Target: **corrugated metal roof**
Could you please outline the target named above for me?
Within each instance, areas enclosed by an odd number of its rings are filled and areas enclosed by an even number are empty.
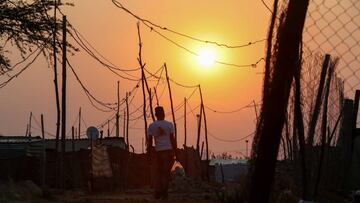
[[[0,136],[0,159],[7,159],[25,156],[36,156],[38,157],[42,155],[43,145],[43,140],[39,137],[30,137],[32,138],[21,136]],[[88,149],[90,145],[90,139],[66,139],[65,146],[65,152],[77,151],[81,149]],[[112,138],[107,138],[101,139],[101,142],[106,145],[118,147],[125,149],[125,145],[124,138],[120,137],[119,138],[115,137],[110,137]],[[55,146],[56,140],[54,139],[45,139],[45,148],[48,150],[55,150]]]

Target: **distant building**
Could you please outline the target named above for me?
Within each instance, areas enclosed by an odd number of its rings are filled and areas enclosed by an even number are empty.
[[[0,136],[0,159],[8,159],[26,156],[40,156],[43,150],[43,140],[39,136],[35,137],[13,136]],[[66,139],[65,144],[65,152],[78,151],[82,149],[89,149],[90,145],[90,139]],[[105,138],[98,140],[105,145],[122,148],[125,149],[125,142],[123,137],[108,137],[110,138]],[[55,151],[56,139],[45,139],[45,151]],[[61,149],[61,142],[59,142],[59,146],[58,151],[62,150]]]

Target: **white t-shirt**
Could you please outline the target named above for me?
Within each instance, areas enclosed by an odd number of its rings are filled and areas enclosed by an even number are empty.
[[[170,134],[173,133],[174,133],[174,127],[172,123],[168,121],[164,120],[157,120],[149,125],[148,132],[148,137],[153,136],[155,141],[155,151],[171,150],[172,148],[171,142],[170,139]]]

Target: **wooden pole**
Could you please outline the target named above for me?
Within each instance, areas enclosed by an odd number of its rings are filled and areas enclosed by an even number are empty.
[[[79,114],[78,129],[78,137],[80,140],[81,132],[81,118],[82,120],[81,115],[81,106],[79,109]]]
[[[255,113],[256,119],[258,123],[258,116],[256,104],[255,100],[253,100],[253,102]]]
[[[205,111],[204,105],[202,91],[201,92],[201,87],[199,84],[199,90],[201,101],[201,106],[204,119],[205,135],[206,152],[206,159],[208,162],[209,158],[209,154],[208,143],[207,126],[207,123]]]
[[[314,136],[315,130],[320,112],[320,108],[322,101],[323,96],[323,92],[325,81],[327,71],[330,59],[330,55],[326,53],[323,63],[319,85],[316,99],[314,108],[311,110],[313,111],[311,117],[308,130],[308,137],[307,144],[311,146],[313,145],[314,140]]]
[[[184,147],[185,156],[184,167],[186,173],[188,170],[188,161],[187,146],[186,148],[187,142],[187,118],[186,120],[187,116],[186,117],[187,113],[186,110],[187,104],[187,100],[185,96],[184,101],[184,143],[183,147]]]
[[[127,150],[129,149],[129,133],[128,135],[129,129],[129,111],[128,98],[130,94],[128,93],[126,93],[126,101],[125,99],[126,103],[126,136]]]
[[[206,164],[207,162],[206,169],[206,177],[208,181],[210,180],[209,171],[209,154],[208,139],[207,126],[207,122],[205,110],[204,106],[203,97],[201,89],[201,87],[199,84],[199,91],[201,99],[201,105],[204,121],[205,133],[205,137],[206,153]]]
[[[250,157],[248,155],[248,142],[250,141],[246,140],[245,139],[246,147],[246,158]]]
[[[280,37],[276,41],[276,52],[267,56],[266,63],[266,67],[271,67],[271,80],[266,76],[264,80],[264,89],[262,109],[259,123],[257,129],[255,143],[257,146],[254,152],[255,157],[253,164],[254,165],[249,183],[248,203],[262,203],[269,202],[271,189],[272,189],[280,142],[285,117],[285,113],[288,106],[288,100],[294,75],[296,64],[300,58],[300,46],[302,38],[303,29],[309,1],[296,1],[290,0],[288,2],[284,20],[281,24],[280,31],[275,33],[280,33]],[[277,8],[277,0],[275,0],[274,5],[272,19],[276,19],[278,15]],[[268,49],[274,50],[272,44],[268,43]],[[264,71],[270,72],[269,68]],[[267,40],[271,41],[272,37]],[[271,28],[269,32],[273,32]]]
[[[356,135],[357,121],[359,105],[360,95],[360,90],[356,90],[355,95],[354,102],[353,117],[351,125],[352,123],[352,139],[354,142],[354,139]],[[351,147],[351,150],[353,150],[353,147]]]
[[[123,115],[123,135],[125,141],[126,138],[126,110],[124,110]],[[127,93],[126,94],[127,96]]]
[[[110,120],[108,120],[107,125],[108,126],[107,131],[107,136],[110,137]]]
[[[75,138],[78,138],[77,131],[78,133],[77,128],[74,128],[74,132],[76,132],[74,134]]]
[[[147,127],[146,110],[146,103],[145,86],[145,79],[144,66],[145,66],[142,61],[142,56],[141,54],[142,46],[139,23],[137,23],[138,36],[139,42],[139,53],[138,60],[141,70],[142,76],[141,81],[142,79],[142,84],[143,102],[143,109],[144,127],[145,135],[144,137],[146,141],[147,139]],[[147,145],[147,142],[146,143]]]
[[[169,93],[171,107],[173,122],[175,131],[174,135],[175,133],[175,141],[177,144],[177,131],[176,122],[174,110],[173,103],[171,88],[169,80],[168,72],[166,62],[164,65],[165,69],[166,77]]]
[[[64,168],[64,161],[65,147],[66,127],[66,86],[67,82],[66,81],[67,77],[66,70],[66,59],[67,61],[66,54],[67,43],[66,40],[66,22],[67,24],[66,16],[63,16],[63,40],[62,44],[63,48],[62,49],[62,56],[63,54],[62,61],[62,109],[61,136],[61,158],[60,169],[61,177],[61,186],[64,191],[64,183],[65,179]]]
[[[56,187],[60,186],[59,185],[59,163],[59,146],[60,134],[61,114],[60,100],[59,91],[58,79],[57,60],[57,10],[57,4],[58,0],[54,0],[54,18],[53,41],[53,50],[54,80],[55,95],[56,101],[56,134],[55,138],[56,164],[55,175],[56,173]]]
[[[45,144],[44,121],[43,114],[41,114],[41,125],[42,141],[42,187],[44,190],[45,186],[46,169],[46,157]]]
[[[301,59],[298,63],[297,68],[294,74],[295,89],[294,90],[294,113],[293,111],[294,116],[293,137],[295,142],[293,144],[295,148],[296,145],[296,152],[294,147],[291,154],[294,160],[299,160],[301,168],[302,184],[302,199],[305,200],[308,198],[308,175],[307,168],[306,159],[312,159],[306,151],[306,147],[305,134],[303,116],[302,110],[302,106],[301,89],[302,91],[301,82]],[[286,130],[285,137],[290,141],[288,133],[287,119],[287,110],[286,112],[285,123]],[[298,140],[298,145],[296,144],[296,137]],[[300,150],[298,153],[298,146]],[[291,147],[291,144],[288,145]]]
[[[117,106],[116,121],[116,137],[119,137],[119,116],[120,100],[119,85],[119,81],[117,81]]]
[[[204,142],[203,140],[201,147],[200,160],[202,159],[203,155],[204,146]]]
[[[197,117],[197,128],[198,128],[197,135],[196,150],[199,157],[200,155],[200,145],[199,147],[200,139],[201,127],[202,113],[202,109],[200,106],[200,113],[196,115]]]
[[[30,112],[29,123],[29,132],[28,136],[30,139],[32,135],[31,131],[32,125],[32,114],[33,116],[32,112]]]
[[[28,136],[29,124],[26,124],[26,128],[25,137],[27,137]]]
[[[152,94],[151,89],[148,89],[149,97],[149,101],[150,111],[153,122],[155,121],[155,118],[153,110],[152,99]],[[144,76],[145,80],[146,82],[146,79]],[[147,85],[147,82],[146,83]]]
[[[53,40],[53,51],[54,79],[55,94],[56,100],[56,136],[55,147],[55,151],[58,152],[59,141],[60,135],[60,113],[61,115],[59,93],[58,80],[57,73],[58,75],[57,68],[57,50],[56,45],[57,23],[56,21],[57,17],[56,12],[57,14],[57,0],[55,0],[54,3],[54,17],[55,21],[54,21]]]
[[[72,152],[76,151],[75,150],[75,142],[74,144],[75,136],[75,129],[73,125],[72,128]]]
[[[328,122],[327,123],[328,111],[328,100],[330,92],[331,82],[335,68],[336,64],[336,62],[330,62],[327,79],[325,86],[324,104],[323,107],[322,115],[321,132],[321,140],[320,157],[316,179],[315,183],[314,192],[314,198],[315,200],[318,192],[318,190],[319,184],[321,179],[322,169],[324,161],[324,156],[326,145],[326,137]]]
[[[187,142],[187,121],[186,112],[187,114],[186,109],[187,104],[186,106],[187,100],[185,96],[184,101],[184,149],[185,149]]]
[[[156,88],[154,86],[154,95],[155,93],[156,103],[158,107],[159,105],[159,101]]]

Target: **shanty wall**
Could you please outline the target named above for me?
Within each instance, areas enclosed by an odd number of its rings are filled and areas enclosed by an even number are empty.
[[[112,178],[92,177],[90,171],[91,166],[90,161],[90,150],[85,149],[75,152],[66,152],[64,156],[64,169],[65,177],[64,182],[66,188],[80,188],[91,189],[91,183],[93,183],[92,189],[99,190],[103,188],[109,189],[114,188],[121,189],[138,188],[146,186],[151,186],[154,179],[155,163],[153,156],[150,162],[146,154],[136,154],[117,147],[108,147],[107,150],[113,174]],[[33,157],[25,156],[14,159],[0,159],[0,179],[27,180],[31,180],[41,186],[42,175],[45,174],[45,182],[47,186],[54,187],[59,186],[61,181],[60,178],[59,163],[57,163],[56,153],[52,152],[46,152],[45,172],[42,170],[43,166],[42,157]],[[196,152],[193,148],[186,147],[186,149],[181,149],[179,153],[179,158],[186,171],[187,176],[191,177],[206,178],[206,166],[200,160]]]

